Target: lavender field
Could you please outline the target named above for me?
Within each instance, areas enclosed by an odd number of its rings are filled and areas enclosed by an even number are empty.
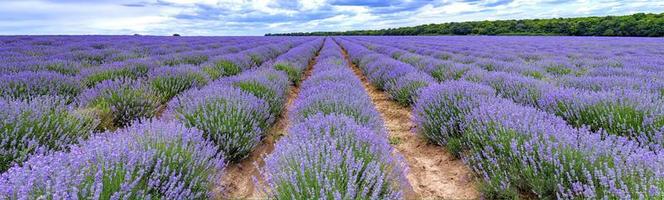
[[[47,36],[1,36],[0,44],[0,199],[664,199],[664,40],[659,38],[520,36],[387,36],[281,37]]]

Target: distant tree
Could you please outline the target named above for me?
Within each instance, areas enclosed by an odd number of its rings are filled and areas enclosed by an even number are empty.
[[[178,37],[181,36],[180,34],[176,33],[172,35]]]
[[[539,19],[506,20],[488,21],[455,22],[436,24],[427,24],[410,27],[391,28],[378,30],[357,30],[341,32],[306,32],[273,34],[268,33],[266,36],[320,36],[343,35],[467,35],[471,34],[480,35],[561,35],[584,36],[633,36],[656,37],[664,37],[664,13],[656,14],[637,13],[632,15],[618,16],[592,17]]]

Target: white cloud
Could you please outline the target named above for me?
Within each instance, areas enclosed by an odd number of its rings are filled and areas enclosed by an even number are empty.
[[[176,32],[186,35],[260,35],[271,32],[329,31],[363,29],[374,29],[442,22],[503,19],[561,17],[568,17],[592,15],[618,15],[639,12],[664,12],[664,2],[660,1],[637,0],[626,3],[616,0],[487,0],[473,1],[451,0],[379,0],[359,1],[337,0],[101,0],[0,0],[0,34],[130,34],[134,33],[168,35]]]

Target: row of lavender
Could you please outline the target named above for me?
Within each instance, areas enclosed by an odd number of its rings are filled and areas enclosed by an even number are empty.
[[[660,58],[664,47],[661,40],[644,38],[623,38],[619,39],[611,38],[561,37],[393,37],[389,39],[377,37],[355,37],[354,39],[397,47],[412,53],[429,56],[458,63],[476,64],[487,68],[522,73],[536,77],[540,76],[549,78],[568,75],[587,76],[635,76],[631,78],[661,77],[664,60]]]
[[[294,103],[293,109],[289,115],[293,124],[288,131],[288,135],[277,142],[274,152],[266,157],[266,168],[261,172],[268,184],[264,190],[270,198],[281,199],[401,199],[405,179],[404,174],[405,167],[399,157],[392,153],[392,149],[388,143],[382,120],[373,106],[369,97],[365,92],[360,81],[348,67],[337,44],[329,38],[325,43],[316,63],[313,67],[312,75],[305,80],[301,86],[301,91]]]
[[[215,81],[201,88],[194,87],[170,101],[164,117],[159,120],[141,120],[124,129],[97,134],[84,141],[79,140],[90,134],[95,122],[90,122],[86,129],[80,129],[81,120],[72,122],[70,117],[80,117],[77,112],[59,107],[49,108],[48,112],[32,112],[31,108],[35,102],[47,103],[40,98],[29,101],[8,100],[8,106],[20,104],[26,106],[14,110],[26,118],[7,116],[2,130],[18,137],[4,139],[7,148],[3,150],[8,156],[34,154],[22,164],[9,169],[0,176],[0,197],[14,199],[51,198],[59,199],[80,198],[138,198],[197,199],[210,197],[226,163],[236,161],[246,156],[259,141],[281,110],[289,82],[286,73],[274,70],[272,62],[265,62],[259,69],[247,71],[240,75]],[[126,112],[111,112],[120,115],[143,111],[136,101],[148,101],[141,97],[118,95],[128,90],[139,90],[143,88],[130,85],[124,88],[108,89],[108,98],[126,107]],[[276,59],[294,61],[291,57],[312,56],[322,43],[322,39],[312,39]],[[41,142],[55,143],[58,148],[52,148]],[[57,115],[63,111],[70,119]],[[298,63],[283,61],[287,65],[298,65]],[[58,137],[69,137],[67,143]],[[8,164],[21,161],[8,159]],[[138,95],[146,91],[133,91]],[[127,81],[133,85],[137,82]],[[34,149],[45,149],[38,152]],[[69,145],[78,142],[82,144]]]
[[[0,85],[2,89],[2,146],[0,171],[4,171],[12,165],[27,159],[30,154],[61,150],[68,145],[89,137],[92,133],[120,128],[137,119],[154,117],[163,109],[163,104],[179,93],[190,88],[200,88],[213,79],[202,71],[207,65],[200,66],[168,66],[138,70],[129,67],[121,68],[108,68],[80,79],[51,72],[23,72],[3,75]],[[253,59],[257,54],[264,60],[268,60],[289,49],[275,45],[268,47],[258,47],[239,52],[235,54],[227,55],[228,59],[222,59],[221,62],[236,69],[233,73],[225,73],[224,76],[233,75],[247,69],[255,67],[259,62],[250,65],[240,62]],[[98,80],[96,84],[86,89],[83,83],[90,79]],[[225,72],[222,67],[221,72]]]
[[[614,80],[606,77],[590,77],[595,83],[589,83],[583,82],[581,89],[571,88],[567,85],[544,80],[539,80],[492,64],[492,69],[488,69],[484,63],[465,64],[461,63],[450,64],[430,57],[413,54],[397,48],[382,45],[364,43],[380,52],[391,55],[400,60],[415,66],[441,80],[464,79],[489,85],[496,89],[502,97],[509,98],[518,103],[533,106],[564,118],[569,123],[577,127],[587,126],[594,131],[604,131],[610,134],[625,136],[635,140],[643,145],[656,149],[661,149],[664,142],[664,100],[658,92],[664,88],[659,82],[662,78],[654,72],[650,78],[635,77],[640,81],[618,82],[631,77]],[[598,91],[586,90],[582,88],[592,88],[596,86],[604,89]],[[597,86],[600,81],[604,81],[604,87]],[[555,80],[570,79],[566,78],[558,78]],[[580,77],[580,79],[588,79],[588,77]]]
[[[491,197],[515,197],[524,193],[544,198],[593,198],[597,197],[638,198],[655,198],[661,195],[664,162],[661,147],[645,145],[623,137],[591,132],[584,128],[578,129],[569,125],[579,125],[570,123],[555,115],[562,113],[549,110],[550,114],[527,106],[518,105],[498,97],[508,98],[525,105],[533,105],[532,87],[517,81],[525,78],[502,72],[480,72],[475,68],[464,74],[447,73],[455,76],[443,80],[464,78],[489,85],[495,88],[464,82],[449,81],[426,88],[415,106],[415,116],[421,133],[432,141],[446,146],[455,153],[462,156],[485,181],[485,193]],[[432,61],[406,56],[410,53],[370,44],[373,49],[392,50],[390,55],[397,54],[396,58],[413,65],[406,65],[385,55],[377,55],[360,45],[341,38],[355,60],[370,78],[376,76],[388,81],[407,80],[405,74],[412,73],[413,67],[435,76],[431,69],[452,72],[455,68],[445,65],[431,66]],[[572,100],[577,96],[562,92],[571,89],[552,87],[546,87],[552,89],[547,98],[551,109],[569,109],[568,113],[581,112],[564,106],[552,104],[557,99],[549,96],[562,96]],[[619,120],[610,118],[593,125],[620,124]],[[419,83],[433,84],[429,77],[420,76]],[[594,115],[607,114],[595,110]],[[594,116],[600,119],[607,116]]]
[[[460,45],[468,40],[462,37],[457,39],[453,38],[445,38],[445,42],[457,45],[444,44],[440,41],[430,40],[426,38],[393,38],[389,40],[377,38],[353,38],[368,42],[377,51],[388,54],[395,58],[414,65],[420,65],[445,79],[450,77],[442,76],[451,72],[440,71],[436,72],[440,67],[435,66],[450,66],[458,75],[471,68],[479,68],[489,71],[502,71],[527,76],[561,86],[577,88],[592,91],[607,91],[625,89],[629,89],[661,95],[664,87],[664,73],[662,67],[664,63],[660,58],[664,51],[661,41],[638,38],[625,38],[618,40],[603,38],[561,38],[551,37],[541,38],[537,37],[515,38],[476,38],[481,45],[475,45],[471,43]]]
[[[0,74],[13,73],[24,71],[52,71],[68,75],[75,75],[87,68],[96,68],[100,66],[118,64],[124,62],[154,62],[160,65],[172,65],[180,63],[196,64],[218,55],[234,53],[257,46],[284,41],[284,38],[236,37],[183,37],[179,38],[171,37],[138,37],[116,36],[42,36],[38,37],[24,36],[15,36],[13,37],[0,37],[0,60],[3,64],[0,68]]]

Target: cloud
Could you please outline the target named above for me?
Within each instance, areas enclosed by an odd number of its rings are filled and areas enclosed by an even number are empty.
[[[5,0],[0,2],[0,34],[142,34],[167,35],[178,33],[185,35],[260,35],[270,32],[337,31],[363,29],[376,29],[432,23],[459,21],[588,16],[629,14],[639,12],[664,12],[664,1],[636,0],[627,3],[617,0],[367,0],[363,1],[351,0]]]

